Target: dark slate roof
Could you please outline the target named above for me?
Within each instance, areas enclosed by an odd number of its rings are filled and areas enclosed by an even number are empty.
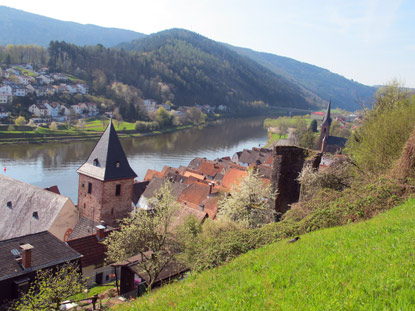
[[[164,178],[160,178],[154,177],[150,182],[149,184],[142,195],[147,199],[153,197],[156,193],[163,185],[165,181],[165,179]],[[186,189],[189,185],[181,183],[172,183],[171,186],[171,191],[174,198],[177,199],[184,189]]]
[[[262,149],[254,148],[251,150],[244,149],[240,155],[239,158],[239,162],[245,163],[249,165],[252,164],[258,164],[265,163],[268,159],[268,158],[272,156],[272,151],[267,149]]]
[[[106,256],[107,247],[99,240],[96,234],[94,234],[67,241],[67,244],[76,251],[83,255],[81,262],[83,268],[88,266],[93,265],[103,264],[105,260]],[[113,231],[111,230],[104,232],[104,239]]]
[[[329,136],[327,140],[327,145],[335,145],[344,148],[347,141],[347,139],[342,137],[333,136]]]
[[[145,182],[134,183],[133,188],[133,203],[136,205],[138,202],[141,196],[147,187],[149,183],[149,181],[143,181]]]
[[[74,228],[72,233],[70,236],[70,240],[75,239],[91,235],[96,233],[96,226],[101,225],[101,223],[95,222],[92,220],[84,216],[82,216]],[[113,227],[109,226],[106,227],[109,229],[113,229]]]
[[[12,238],[49,230],[64,206],[68,201],[75,208],[72,202],[69,198],[41,188],[11,178],[0,173],[0,209],[1,213],[0,222],[0,240],[8,239]]]
[[[77,252],[45,230],[44,232],[37,233],[7,240],[0,241],[0,280],[8,279],[16,276],[23,275],[27,273],[17,261],[11,251],[15,249],[21,253],[20,245],[25,244],[29,244],[33,246],[31,259],[32,265],[32,270],[36,270],[54,266],[66,262],[81,258],[82,255]]]
[[[136,173],[131,169],[117,134],[113,126],[111,121],[103,134],[91,153],[88,159],[77,171],[77,172],[103,181],[137,177]]]
[[[322,122],[322,125],[328,123],[326,124],[331,125],[332,120],[330,115],[331,107],[331,98],[328,104],[326,113],[324,118]]]

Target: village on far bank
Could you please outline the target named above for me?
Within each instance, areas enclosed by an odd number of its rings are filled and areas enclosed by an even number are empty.
[[[281,216],[299,199],[301,186],[297,178],[304,166],[310,166],[316,169],[330,165],[330,161],[321,161],[326,153],[340,154],[346,139],[330,135],[331,118],[331,103],[329,103],[321,124],[319,150],[312,150],[290,145],[275,146],[271,149],[259,148],[245,149],[232,155],[212,160],[204,158],[195,158],[186,166],[175,167],[164,166],[161,172],[149,169],[143,179],[139,181],[125,154],[112,121],[108,125],[86,161],[77,171],[79,176],[77,205],[68,197],[60,194],[58,185],[43,189],[8,177],[4,174],[0,175],[0,204],[5,208],[0,223],[0,256],[2,264],[0,271],[0,310],[5,309],[12,300],[19,298],[19,292],[26,292],[38,269],[53,268],[68,262],[73,262],[79,265],[89,287],[111,283],[117,288],[116,295],[128,298],[139,296],[145,289],[147,280],[137,267],[141,257],[134,256],[120,263],[109,263],[105,261],[107,249],[103,242],[112,231],[117,229],[121,220],[139,210],[152,211],[152,196],[168,181],[171,186],[171,193],[180,206],[174,217],[176,227],[190,216],[202,224],[207,218],[218,219],[218,202],[242,181],[253,169],[262,181],[279,192],[272,203],[276,213]],[[178,277],[189,270],[185,266],[173,263],[164,268],[155,282],[156,287]]]
[[[93,131],[99,130],[102,126],[97,129],[93,121],[106,119],[112,117],[118,122],[123,123],[123,127],[117,126],[118,130],[145,132],[160,130],[164,127],[178,127],[190,124],[199,124],[204,122],[206,118],[215,119],[218,115],[227,111],[227,107],[223,105],[215,107],[208,105],[197,105],[190,107],[185,106],[177,107],[168,101],[162,103],[152,99],[143,99],[136,105],[142,114],[145,121],[123,122],[123,116],[128,115],[131,111],[120,111],[111,100],[101,97],[97,97],[91,94],[89,86],[83,81],[68,74],[49,72],[48,67],[41,67],[35,70],[33,64],[19,64],[2,67],[0,81],[0,123],[5,124],[0,129],[4,133],[23,130],[27,137],[28,132],[40,126],[54,131],[73,128],[80,130],[87,130],[90,122]]]

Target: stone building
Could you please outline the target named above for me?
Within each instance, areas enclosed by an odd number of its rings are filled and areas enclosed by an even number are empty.
[[[331,116],[331,101],[330,99],[325,116],[321,125],[320,144],[320,152],[327,152],[334,153],[341,152],[345,145],[347,140],[343,137],[331,136],[329,134],[332,121]]]
[[[132,202],[133,196],[134,180],[137,176],[130,166],[118,137],[111,121],[105,131],[91,153],[88,159],[77,171],[79,175],[78,202],[78,207],[80,215],[97,222],[103,221],[107,224],[115,226],[117,221],[127,216],[132,210]]]

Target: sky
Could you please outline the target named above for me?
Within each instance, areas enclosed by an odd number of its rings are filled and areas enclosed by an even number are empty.
[[[2,5],[61,20],[101,26],[126,29],[148,34],[172,28],[182,28],[196,32],[213,40],[268,53],[285,56],[321,67],[367,85],[378,85],[387,83],[395,79],[405,86],[415,88],[415,1],[411,0],[226,0],[157,0],[144,1],[120,0],[115,1],[77,0],[67,1],[45,0],[0,0]]]

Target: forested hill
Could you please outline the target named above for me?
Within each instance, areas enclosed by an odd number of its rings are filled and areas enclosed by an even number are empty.
[[[211,104],[216,105],[223,104],[234,107],[242,102],[262,101],[270,105],[277,106],[305,108],[310,107],[305,98],[301,89],[295,84],[263,67],[250,59],[239,55],[221,44],[195,33],[181,29],[172,29],[157,33],[129,43],[119,44],[117,48],[136,53],[142,57],[146,57],[146,62],[151,68],[146,77],[152,79],[159,77],[162,82],[167,84],[174,94],[176,103],[181,103],[185,105],[198,104]]]
[[[3,6],[0,6],[0,45],[15,44],[35,44],[46,47],[53,40],[64,41],[80,45],[92,45],[101,44],[105,46],[110,47],[125,41],[130,41],[145,36],[144,34],[128,30],[113,28],[109,28],[101,27],[89,24],[85,25],[73,22],[66,22],[34,14]],[[69,3],[62,6],[63,11],[66,5],[73,5]]]
[[[285,77],[304,89],[310,100],[318,104],[325,103],[332,99],[334,107],[339,107],[351,111],[353,111],[361,108],[361,103],[367,103],[373,101],[374,95],[377,88],[365,85],[346,78],[340,75],[333,73],[326,69],[292,59],[268,53],[259,52],[244,48],[236,47],[226,44],[224,45],[241,55],[246,56],[257,62],[277,74]]]

